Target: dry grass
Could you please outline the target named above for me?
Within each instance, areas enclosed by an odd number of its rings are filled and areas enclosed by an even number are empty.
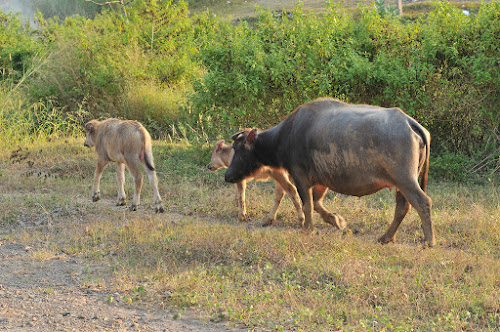
[[[116,191],[114,167],[108,166],[102,181],[103,200],[95,204],[90,202],[90,185],[96,156],[82,146],[83,138],[35,144],[20,149],[28,156],[20,160],[11,157],[14,149],[1,151],[2,173],[0,180],[0,241],[20,241],[32,245],[39,260],[62,254],[83,258],[90,265],[108,267],[103,275],[99,269],[90,270],[86,285],[98,284],[101,289],[122,294],[118,300],[128,303],[146,303],[166,307],[190,307],[198,310],[208,319],[238,323],[261,330],[440,330],[494,330],[500,323],[500,196],[498,185],[491,183],[480,185],[431,182],[428,191],[434,202],[433,216],[438,242],[436,249],[423,249],[420,221],[413,209],[405,219],[398,234],[398,243],[384,246],[375,243],[392,219],[394,194],[386,190],[361,199],[329,193],[325,205],[343,214],[349,222],[352,231],[343,234],[315,219],[318,234],[306,235],[297,228],[295,212],[290,200],[286,198],[274,226],[263,229],[259,224],[272,204],[273,185],[269,182],[250,185],[248,189],[248,208],[251,218],[246,224],[237,223],[233,187],[223,182],[223,172],[213,174],[204,169],[211,147],[178,143],[156,142],[154,149],[162,193],[169,213],[160,216],[153,213],[151,187],[146,183],[143,189],[143,208],[135,214],[114,206]],[[29,169],[59,169],[51,176],[42,177]],[[132,186],[128,177],[126,189],[130,197]]]

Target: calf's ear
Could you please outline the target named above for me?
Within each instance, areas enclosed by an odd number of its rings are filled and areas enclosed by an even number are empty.
[[[87,132],[93,133],[91,132],[93,132],[95,128],[94,129],[94,124],[90,121],[91,122],[87,122],[85,126],[86,133]]]
[[[257,129],[255,128],[248,133],[248,134],[245,139],[245,144],[244,142],[245,147],[247,150],[251,150],[257,139],[258,135]]]
[[[221,140],[217,142],[215,147],[217,152],[218,150],[219,152],[220,148],[221,150],[224,144],[224,142],[225,141]]]

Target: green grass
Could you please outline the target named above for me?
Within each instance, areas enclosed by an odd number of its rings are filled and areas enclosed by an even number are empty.
[[[391,221],[394,208],[394,193],[386,190],[362,199],[329,193],[325,201],[328,208],[340,212],[348,221],[352,231],[342,234],[315,218],[317,234],[308,236],[297,227],[295,212],[289,199],[285,198],[274,227],[261,228],[260,224],[272,204],[273,187],[271,183],[249,184],[247,197],[250,221],[238,224],[233,186],[223,182],[223,171],[211,174],[205,167],[209,160],[210,145],[198,143],[155,141],[154,151],[162,195],[168,212],[162,215],[153,214],[152,190],[147,181],[143,188],[142,208],[136,214],[114,206],[116,191],[114,166],[109,165],[102,179],[103,200],[91,203],[89,186],[93,176],[95,154],[82,146],[83,138],[67,138],[48,142],[38,141],[21,149],[28,157],[21,160],[11,157],[16,147],[1,150],[0,240],[32,244],[37,259],[44,260],[62,253],[83,260],[85,264],[105,266],[106,274],[99,274],[99,270],[90,269],[84,285],[97,284],[110,293],[120,293],[107,300],[139,305],[145,302],[164,308],[195,308],[205,319],[271,330],[396,330],[495,330],[500,322],[500,195],[497,183],[459,184],[431,180],[428,191],[434,203],[432,212],[438,245],[433,249],[423,249],[420,221],[413,209],[404,220],[398,233],[398,243],[382,246],[375,242]],[[132,191],[131,178],[126,176],[126,191],[130,198]]]

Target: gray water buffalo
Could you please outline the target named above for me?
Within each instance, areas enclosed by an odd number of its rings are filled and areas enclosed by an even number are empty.
[[[246,206],[245,201],[246,183],[253,180],[262,181],[267,181],[272,178],[275,182],[275,194],[274,205],[265,220],[263,226],[268,226],[272,224],[276,217],[277,211],[284,196],[285,192],[289,195],[296,209],[301,225],[304,221],[304,216],[299,196],[295,187],[290,181],[288,172],[280,168],[273,168],[264,166],[254,171],[251,175],[236,183],[235,182],[236,193],[236,197],[238,208],[238,220],[242,221],[246,219]],[[231,163],[234,153],[231,145],[225,144],[222,140],[217,142],[212,150],[211,161],[207,166],[209,170],[216,171],[222,168],[227,168]]]
[[[301,198],[305,217],[304,227],[308,230],[312,230],[312,210],[320,204],[323,196],[328,189],[347,195],[362,196],[374,193],[384,188],[396,187],[396,202],[395,215],[392,223],[384,235],[378,241],[382,243],[393,242],[400,223],[409,210],[410,204],[415,208],[421,218],[423,231],[426,241],[431,248],[435,242],[431,214],[432,201],[425,191],[427,185],[430,149],[430,133],[413,119],[397,108],[387,108],[365,105],[352,105],[328,98],[321,98],[300,106],[275,127],[261,132],[255,129],[233,135],[233,147],[235,151],[232,162],[225,176],[227,182],[238,182],[263,165],[283,168],[291,174]],[[332,213],[330,217],[324,220],[342,229],[345,223],[344,219],[338,214]]]
[[[158,189],[158,182],[154,166],[154,161],[152,152],[151,137],[147,130],[139,122],[130,120],[122,120],[112,118],[101,121],[91,120],[85,125],[86,135],[84,146],[91,148],[94,147],[98,156],[98,160],[92,190],[92,198],[94,202],[100,200],[100,180],[105,166],[111,161],[116,163],[117,167],[118,196],[117,205],[120,206],[125,205],[125,201],[126,197],[124,189],[124,171],[126,165],[134,179],[135,187],[133,201],[130,209],[135,211],[140,203],[140,195],[143,182],[142,175],[139,166],[139,162],[143,164],[153,188],[156,212],[164,212],[160,195]]]

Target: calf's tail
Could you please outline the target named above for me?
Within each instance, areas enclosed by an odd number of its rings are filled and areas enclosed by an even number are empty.
[[[152,153],[151,140],[148,133],[143,131],[142,134],[142,146],[141,157],[143,157],[143,161],[145,166],[151,171],[155,171],[154,165],[154,161]]]
[[[152,165],[151,161],[149,159],[152,157],[147,155],[149,154],[147,153],[145,153],[145,155],[144,160],[145,164],[150,171],[155,171],[155,169]]]

